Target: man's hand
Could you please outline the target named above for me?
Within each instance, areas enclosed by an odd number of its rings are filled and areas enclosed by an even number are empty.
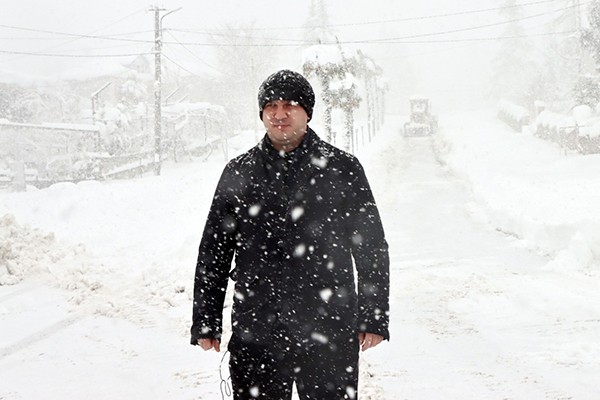
[[[383,341],[383,336],[371,333],[359,333],[359,344],[361,347],[362,352],[367,350],[367,349],[375,347]]]
[[[207,351],[213,348],[214,348],[216,352],[220,352],[220,344],[219,340],[215,339],[198,339],[198,344],[203,350]]]

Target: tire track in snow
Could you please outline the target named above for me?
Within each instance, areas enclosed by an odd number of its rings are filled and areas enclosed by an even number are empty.
[[[28,286],[22,287],[4,295],[0,296],[0,303],[11,299],[18,296],[29,292],[39,287],[39,285],[32,285]]]
[[[110,290],[106,289],[104,285],[93,285],[83,284],[76,280],[69,279],[66,287],[57,286],[73,296],[68,301],[77,307],[73,314],[22,338],[7,346],[0,349],[0,359],[7,357],[55,335],[65,329],[77,323],[88,316],[101,316],[109,318],[118,318],[132,322],[144,328],[149,328],[155,326],[154,318],[148,314],[146,307],[142,306],[142,301],[133,299],[126,290],[129,285],[125,284]],[[33,285],[16,290],[1,297],[0,301],[6,301],[12,298],[29,292],[39,287]]]
[[[35,332],[27,336],[4,348],[0,349],[0,359],[1,359],[16,353],[34,344],[44,340],[56,334],[62,330],[78,322],[83,319],[85,315],[82,313],[78,313],[61,320],[41,330]]]

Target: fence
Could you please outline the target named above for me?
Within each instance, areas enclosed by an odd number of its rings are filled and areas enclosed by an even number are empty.
[[[104,130],[102,125],[76,124],[31,124],[15,123],[0,118],[0,186],[11,186],[17,190],[24,190],[27,184],[39,187],[46,187],[53,183],[64,181],[79,181],[89,179],[97,180],[132,177],[153,169],[157,163],[168,159],[176,161],[222,150],[227,159],[227,138],[229,134],[224,112],[221,108],[200,103],[167,108],[163,115],[163,125],[161,141],[161,154],[158,160],[155,156],[155,145],[154,132],[148,128],[141,131],[114,130],[109,133]],[[144,124],[147,128],[154,125]]]
[[[537,116],[532,126],[534,134],[543,139],[552,141],[556,143],[562,148],[577,151],[583,154],[589,154],[600,153],[600,117],[596,117],[589,113],[583,113],[576,106],[573,110],[572,115],[566,115],[544,110]]]
[[[499,103],[498,112],[498,117],[520,133],[525,126],[529,126],[535,135],[543,139],[555,142],[562,148],[579,152],[585,154],[600,153],[600,117],[595,115],[588,106],[578,106],[573,108],[570,114],[561,114],[547,110],[542,102],[535,102],[536,118],[530,123],[529,111],[523,107],[504,100]]]

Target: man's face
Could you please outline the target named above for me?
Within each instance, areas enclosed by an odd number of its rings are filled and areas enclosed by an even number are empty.
[[[278,150],[290,151],[299,145],[307,130],[308,116],[305,110],[296,102],[288,100],[278,100],[267,103],[263,109],[262,120],[267,130],[267,133],[274,147]]]

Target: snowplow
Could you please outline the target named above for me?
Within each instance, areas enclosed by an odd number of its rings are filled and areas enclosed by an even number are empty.
[[[433,134],[437,131],[437,117],[432,114],[431,109],[431,105],[429,99],[424,97],[412,97],[409,99],[410,105],[410,114],[409,121],[404,124],[404,136],[425,136]]]

